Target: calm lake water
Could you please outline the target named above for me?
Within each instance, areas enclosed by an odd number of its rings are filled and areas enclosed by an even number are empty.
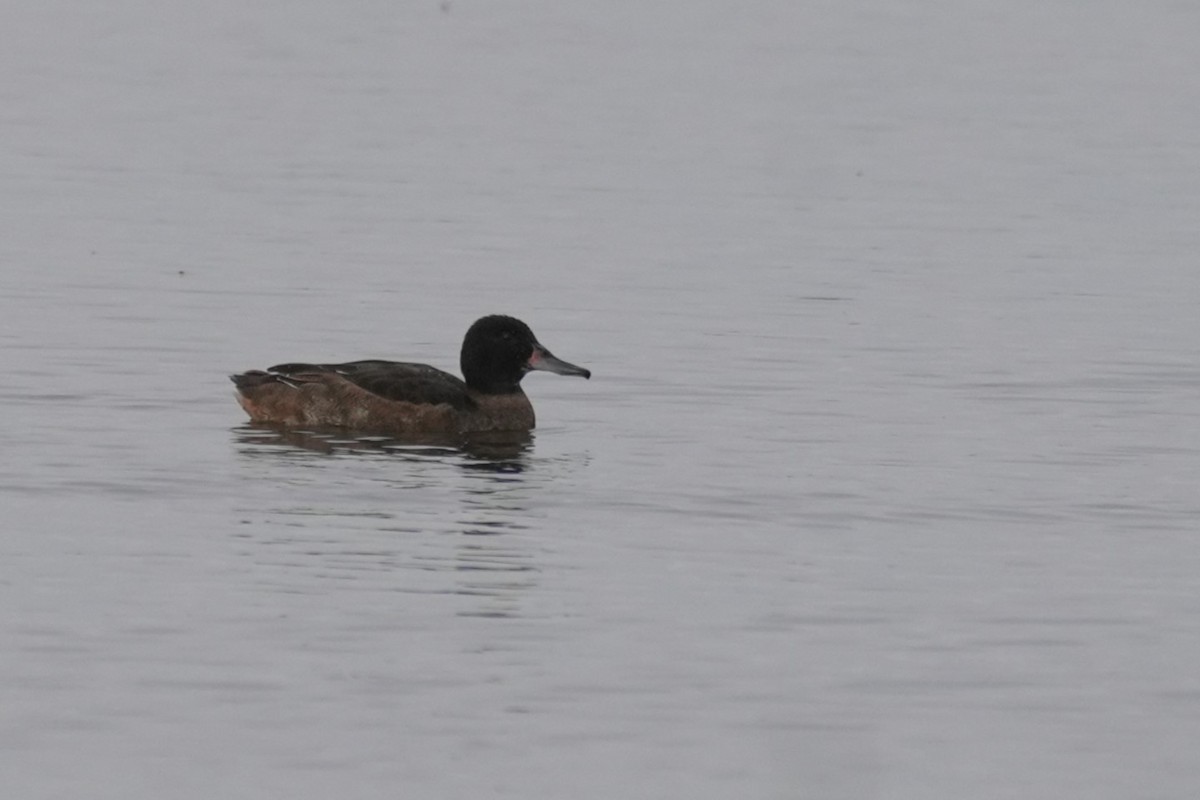
[[[1176,2],[860,0],[846,3],[744,2],[213,2],[185,8],[62,0],[0,10],[0,335],[5,369],[0,384],[0,772],[7,797],[50,798],[1194,798],[1200,790],[1200,403],[1200,49],[1200,5]],[[511,452],[465,451],[266,432],[247,426],[225,375],[286,360],[404,359],[455,370],[462,333],[478,315],[521,316],[556,355],[594,370],[591,382],[536,374],[525,380],[541,427]]]

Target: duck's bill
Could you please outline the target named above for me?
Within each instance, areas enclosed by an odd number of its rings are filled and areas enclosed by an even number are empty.
[[[581,376],[586,379],[590,378],[591,372],[587,369],[570,363],[557,358],[540,345],[535,345],[534,350],[526,364],[526,368],[531,371],[535,370],[546,371],[561,375],[572,376]]]

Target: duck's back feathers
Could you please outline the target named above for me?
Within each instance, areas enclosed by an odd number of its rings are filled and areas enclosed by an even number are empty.
[[[337,364],[286,363],[268,368],[267,373],[281,380],[299,383],[315,380],[329,380],[335,376],[385,400],[408,403],[436,405],[445,404],[458,410],[469,410],[475,407],[465,382],[453,375],[424,364],[375,360],[364,360]]]

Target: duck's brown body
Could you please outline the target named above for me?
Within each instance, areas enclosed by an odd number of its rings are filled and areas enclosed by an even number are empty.
[[[530,430],[536,426],[533,406],[523,391],[499,395],[486,395],[464,388],[467,403],[435,402],[415,402],[391,400],[367,390],[333,372],[293,376],[284,381],[267,372],[246,374],[238,387],[238,402],[253,421],[278,424],[290,427],[339,427],[396,436],[458,434],[486,431],[509,431]]]
[[[237,400],[253,421],[293,427],[337,427],[394,436],[445,436],[490,431],[527,431],[535,426],[534,408],[518,384],[525,373],[533,369],[590,378],[590,371],[557,359],[538,343],[524,323],[506,316],[480,318],[468,331],[460,357],[466,381],[427,365],[385,361],[362,361],[339,364],[290,363],[231,376],[237,388]]]

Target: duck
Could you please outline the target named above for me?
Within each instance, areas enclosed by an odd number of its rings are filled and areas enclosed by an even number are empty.
[[[544,371],[565,376],[591,377],[591,371],[558,358],[539,342],[529,326],[515,317],[496,314],[477,319],[466,332],[460,354],[461,378],[425,364],[376,360],[364,360],[335,364],[287,363],[231,375],[237,400],[253,422],[292,428],[325,427],[401,437],[460,435],[484,432],[517,432],[533,430],[536,420],[533,407],[520,382],[530,371]]]

